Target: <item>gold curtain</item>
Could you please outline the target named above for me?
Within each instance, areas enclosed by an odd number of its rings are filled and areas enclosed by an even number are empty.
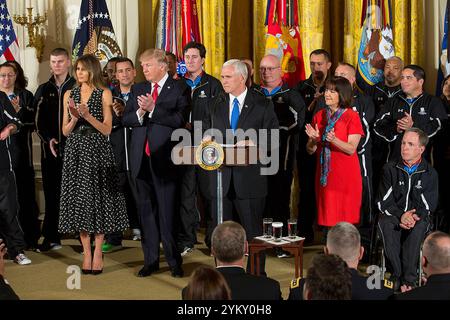
[[[207,49],[207,54],[205,66],[206,71],[219,78],[221,66],[225,60],[233,58],[249,57],[254,60],[255,70],[258,70],[259,62],[264,54],[266,28],[264,24],[267,0],[197,0],[198,11],[203,43]],[[299,10],[300,32],[302,43],[306,75],[309,76],[309,54],[313,49],[324,48],[331,52],[333,64],[343,60],[356,66],[361,32],[360,23],[362,4],[362,0],[299,0]],[[424,0],[392,0],[395,53],[407,63],[423,64],[424,60],[424,47],[421,41],[424,36]],[[152,0],[152,19],[144,23],[152,23],[151,29],[156,30],[156,25],[160,0]],[[255,71],[255,80],[259,82],[259,74]]]

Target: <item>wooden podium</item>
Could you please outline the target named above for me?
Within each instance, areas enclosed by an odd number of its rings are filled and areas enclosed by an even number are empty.
[[[172,159],[177,159],[173,162],[177,165],[198,165],[203,169],[209,171],[217,171],[217,219],[219,225],[223,222],[223,205],[222,201],[223,197],[222,176],[222,168],[225,166],[247,166],[251,164],[257,164],[258,158],[258,150],[256,146],[221,145],[211,141],[207,141],[198,146],[185,146],[181,147],[177,146],[172,150]]]

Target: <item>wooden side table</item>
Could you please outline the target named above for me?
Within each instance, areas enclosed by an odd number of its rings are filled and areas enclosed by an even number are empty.
[[[303,276],[303,247],[304,239],[279,245],[274,244],[258,239],[253,239],[249,244],[249,248],[250,268],[250,273],[253,274],[260,275],[260,260],[259,253],[268,249],[279,247],[288,252],[294,255],[295,265],[295,277],[298,278]],[[255,258],[257,267],[255,273]]]

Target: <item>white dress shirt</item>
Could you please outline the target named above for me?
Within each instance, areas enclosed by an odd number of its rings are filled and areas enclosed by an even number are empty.
[[[245,90],[238,96],[237,97],[233,95],[230,92],[229,97],[230,97],[229,106],[229,120],[231,125],[231,118],[233,107],[233,103],[235,98],[237,98],[239,103],[239,114],[241,114],[244,103],[246,96],[246,95],[248,91],[246,87]]]

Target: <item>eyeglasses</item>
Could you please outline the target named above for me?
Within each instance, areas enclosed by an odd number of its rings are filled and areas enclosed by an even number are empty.
[[[10,74],[0,74],[0,78],[5,78],[9,77],[7,78],[12,78],[16,77],[16,74],[8,73]]]
[[[261,67],[259,68],[260,72],[264,72],[268,71],[269,72],[273,72],[275,70],[281,68],[279,67]]]

